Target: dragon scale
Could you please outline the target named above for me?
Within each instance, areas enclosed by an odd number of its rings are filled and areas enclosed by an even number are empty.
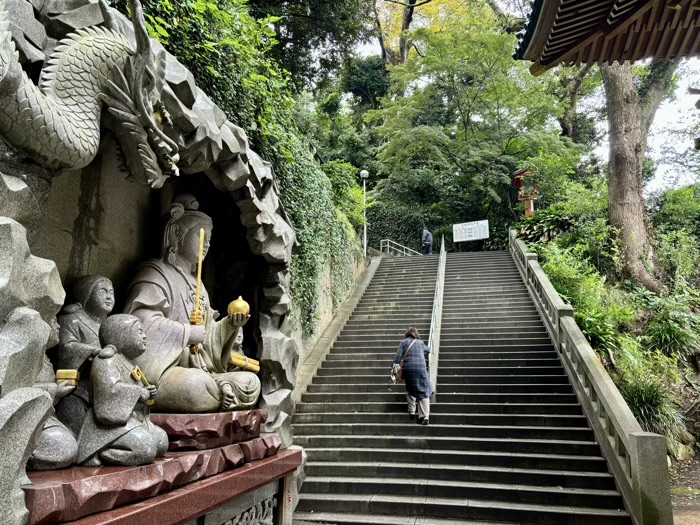
[[[62,40],[45,66],[39,86],[34,85],[21,68],[6,20],[7,14],[0,0],[0,132],[11,145],[33,156],[35,160],[48,167],[58,169],[79,169],[89,164],[97,154],[100,140],[100,117],[103,104],[99,95],[104,93],[111,71],[116,67],[123,68],[127,59],[135,53],[127,39],[109,29],[99,28],[82,29]],[[18,130],[32,130],[23,133]]]

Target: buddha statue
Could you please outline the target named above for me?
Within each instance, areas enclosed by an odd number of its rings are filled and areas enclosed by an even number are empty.
[[[204,230],[203,256],[208,250],[213,226],[211,218],[198,210],[198,203],[192,196],[184,195],[176,198],[170,209],[170,218],[164,230],[161,258],[145,262],[138,270],[128,289],[125,312],[135,316],[141,321],[148,343],[145,353],[134,360],[149,382],[157,386],[159,392],[153,409],[162,412],[194,413],[253,408],[261,391],[260,380],[254,373],[237,369],[231,362],[231,353],[240,352],[240,345],[236,345],[236,337],[250,316],[244,313],[236,313],[218,319],[219,315],[210,305],[209,296],[204,286],[200,287],[200,309],[203,315],[202,324],[190,324],[190,318],[195,310],[198,284],[197,273],[200,249],[200,229]]]
[[[79,374],[77,387],[59,402],[56,410],[58,418],[77,436],[82,426],[85,415],[89,407],[90,371],[92,362],[101,350],[99,339],[100,326],[114,306],[114,291],[111,281],[105,277],[94,275],[87,275],[76,280],[73,286],[73,295],[76,302],[64,307],[58,318],[60,326],[58,355],[57,353],[58,369],[77,370]]]

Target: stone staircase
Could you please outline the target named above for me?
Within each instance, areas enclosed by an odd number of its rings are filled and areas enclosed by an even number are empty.
[[[395,350],[407,325],[415,324],[427,340],[437,265],[437,256],[383,260],[364,296],[299,405],[294,420],[295,442],[308,451],[307,475],[294,523],[336,524],[441,525],[504,523],[568,525],[630,525],[631,521],[552,344],[512,260],[507,252],[448,254],[446,272],[438,380],[438,402],[433,404],[429,428],[408,421],[402,384],[387,391],[388,373]]]

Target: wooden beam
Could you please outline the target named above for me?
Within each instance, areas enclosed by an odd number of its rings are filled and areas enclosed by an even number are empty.
[[[660,2],[666,0],[649,0],[645,5],[637,9],[627,13],[622,17],[613,25],[609,25],[606,21],[598,25],[597,28],[575,46],[548,60],[545,67],[549,69],[569,60],[580,50],[597,39],[602,38],[606,40],[612,39],[632,24]]]

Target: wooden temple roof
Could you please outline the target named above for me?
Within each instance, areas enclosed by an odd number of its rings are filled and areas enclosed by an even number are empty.
[[[526,26],[521,35],[515,58],[533,61],[532,74],[538,74],[559,64],[569,65],[634,61],[648,58],[661,59],[700,55],[700,0],[533,0],[533,9]]]

